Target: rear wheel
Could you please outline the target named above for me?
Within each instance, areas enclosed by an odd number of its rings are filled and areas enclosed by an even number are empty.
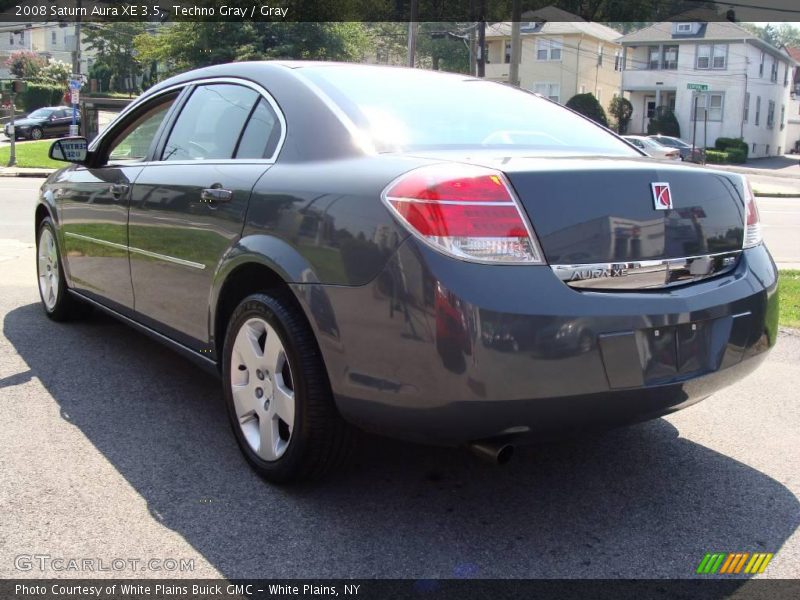
[[[56,321],[64,321],[81,315],[85,307],[68,294],[54,229],[51,219],[47,216],[40,224],[37,234],[37,277],[42,305],[48,317]]]
[[[258,473],[271,482],[287,482],[321,475],[342,462],[352,445],[352,432],[336,410],[324,365],[311,329],[286,292],[273,295],[255,294],[247,297],[239,305],[230,319],[223,350],[223,374],[224,390],[229,417],[237,441],[246,458]]]
[[[31,139],[36,140],[40,140],[43,136],[43,132],[41,128],[37,127],[33,127],[31,130],[30,135]]]

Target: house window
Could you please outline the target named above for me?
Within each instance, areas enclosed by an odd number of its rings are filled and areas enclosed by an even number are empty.
[[[759,66],[759,77],[763,77],[764,70],[764,66],[765,54],[762,50],[761,54]]]
[[[756,152],[756,143],[753,143],[752,146],[752,154],[755,154]]]
[[[713,45],[713,58],[712,69],[726,69],[728,46],[726,45]]]
[[[659,68],[660,58],[660,46],[650,46],[648,50],[648,57],[649,55],[648,64],[648,69],[654,70]]]
[[[563,45],[561,40],[551,39],[542,39],[537,40],[536,51],[537,60],[543,61],[548,60],[561,60],[562,48]]]
[[[681,23],[676,26],[676,32],[679,33],[691,33],[692,29],[692,25],[689,23]]]
[[[766,124],[768,128],[774,128],[774,124],[775,102],[770,100],[768,103],[768,110],[767,115]]]
[[[746,93],[745,94],[744,105],[743,118],[743,122],[747,123],[749,120],[749,111],[750,97],[750,93],[748,92]]]
[[[533,90],[536,93],[546,97],[551,100],[556,102],[560,101],[560,83],[538,82],[539,83],[534,83]]]
[[[785,124],[785,105],[782,104],[781,108],[780,119],[780,126],[781,130],[784,128]]]
[[[718,92],[711,92],[697,95],[697,111],[695,116],[697,121],[703,121],[706,117],[706,112],[708,121],[721,121],[723,115],[724,97],[724,93]]]
[[[697,48],[696,69],[706,69],[710,68],[711,52],[711,46],[707,45],[698,45]]]
[[[54,31],[52,31],[51,34],[51,42],[52,44],[56,44],[57,39],[56,41],[57,33]]]
[[[767,144],[765,149],[765,153],[768,157],[770,153],[770,146],[771,145]]]
[[[622,57],[620,52],[616,50],[615,55],[615,63],[614,70],[617,71],[621,71],[622,69]]]
[[[597,61],[598,66],[602,66],[603,64],[604,48],[601,42],[599,45],[598,43],[598,63]]]
[[[770,78],[772,82],[777,82],[778,74],[778,64],[777,60],[773,58],[771,70],[771,76]]]
[[[15,34],[11,33],[9,35],[9,43],[10,45],[14,45],[14,35]]]
[[[676,70],[678,61],[678,45],[672,45],[670,46],[665,46],[663,60],[662,69],[671,70]]]
[[[510,41],[506,41],[504,47],[504,63],[509,64],[511,61],[511,43]]]
[[[19,33],[19,39],[20,45],[24,45],[25,41],[25,33],[24,31]]]
[[[726,69],[728,45],[724,44],[719,45],[697,45],[696,69]]]
[[[761,97],[757,96],[756,101],[756,105],[755,120],[754,122],[755,126],[759,126],[760,122],[761,101]]]

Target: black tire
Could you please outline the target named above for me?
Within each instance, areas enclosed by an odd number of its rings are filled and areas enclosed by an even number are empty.
[[[58,283],[53,288],[55,292],[55,302],[51,304],[45,300],[42,288],[39,284],[40,278],[40,263],[39,256],[41,239],[45,231],[49,232],[55,242],[57,238],[55,229],[50,218],[46,216],[39,225],[36,240],[36,256],[37,284],[40,294],[41,303],[46,315],[54,321],[66,321],[84,316],[88,310],[88,306],[78,300],[68,293],[62,261],[57,243],[55,243],[55,260],[51,268],[56,268]]]
[[[39,140],[43,138],[43,130],[39,127],[33,127],[30,132],[30,139],[35,140]]]
[[[246,297],[237,307],[229,320],[222,357],[223,389],[230,422],[236,440],[244,456],[257,473],[269,482],[282,483],[320,477],[341,465],[351,452],[354,440],[354,431],[342,418],[336,408],[321,354],[312,331],[290,293],[280,291],[272,294],[257,293]],[[274,461],[263,460],[247,442],[237,416],[233,398],[231,372],[234,342],[241,328],[252,318],[262,318],[277,332],[290,365],[294,396],[294,422],[286,451]]]

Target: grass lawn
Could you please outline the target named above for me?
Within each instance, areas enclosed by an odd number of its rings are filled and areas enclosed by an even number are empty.
[[[16,166],[20,167],[35,168],[61,168],[69,164],[64,162],[54,161],[48,158],[49,149],[54,140],[44,140],[34,142],[18,143],[15,150],[16,158]],[[5,167],[8,163],[10,148],[7,144],[0,148],[0,167]]]
[[[784,270],[780,272],[780,287],[779,291],[780,313],[779,321],[780,325],[789,327],[800,328],[800,270]]]

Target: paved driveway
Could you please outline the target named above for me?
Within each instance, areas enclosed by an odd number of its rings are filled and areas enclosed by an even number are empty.
[[[47,554],[58,557],[190,559],[196,568],[186,576],[265,577],[690,577],[706,551],[775,551],[765,577],[800,578],[800,451],[800,405],[795,384],[800,380],[800,334],[785,332],[764,365],[746,380],[679,414],[596,437],[522,449],[506,468],[487,466],[460,450],[435,449],[366,437],[350,469],[328,482],[287,488],[271,487],[252,474],[240,456],[226,422],[218,382],[168,350],[111,319],[98,315],[78,324],[51,324],[39,309],[33,269],[33,232],[29,222],[36,181],[0,179],[0,507],[0,577],[41,576],[40,571],[16,572],[13,558],[21,554]],[[116,576],[164,576],[164,572],[125,572]]]

